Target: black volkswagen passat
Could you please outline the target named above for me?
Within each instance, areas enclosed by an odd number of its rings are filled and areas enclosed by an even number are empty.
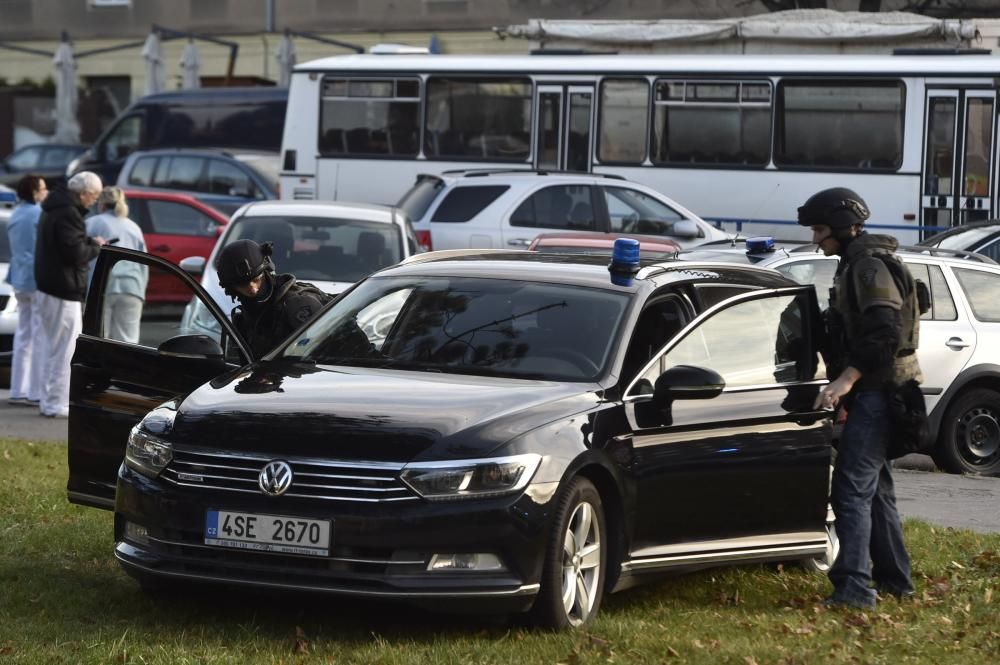
[[[813,340],[818,328],[814,290],[754,267],[670,262],[644,266],[629,286],[613,285],[605,259],[591,256],[466,252],[425,254],[359,282],[268,356],[254,362],[216,304],[173,265],[145,254],[111,248],[99,259],[72,368],[69,500],[115,510],[115,557],[145,588],[184,580],[404,599],[499,611],[532,611],[539,624],[576,627],[594,617],[604,595],[663,572],[742,562],[797,559],[819,568],[828,563],[837,543],[827,508],[831,413],[811,408],[824,374]],[[170,311],[144,311],[138,341],[112,340],[103,301],[118,275],[136,271],[124,261],[181,281],[218,318],[221,336],[175,336]]]

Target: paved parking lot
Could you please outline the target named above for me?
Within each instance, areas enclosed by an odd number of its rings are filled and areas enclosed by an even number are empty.
[[[903,516],[917,518],[946,527],[964,528],[985,532],[1000,532],[1000,478],[987,478],[946,474],[932,471],[934,466],[926,456],[909,456],[897,463],[896,477],[898,507]],[[8,390],[0,390],[0,438],[17,438],[39,441],[65,442],[67,438],[67,420],[40,417],[36,409],[7,406]]]

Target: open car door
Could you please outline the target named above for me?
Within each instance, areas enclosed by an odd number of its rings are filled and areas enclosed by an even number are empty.
[[[164,402],[187,393],[225,371],[243,366],[253,360],[247,344],[238,336],[228,317],[192,277],[170,262],[142,252],[105,246],[98,258],[86,302],[82,330],[73,355],[70,394],[67,496],[70,502],[113,510],[118,468],[123,461],[128,434],[147,412]],[[186,293],[185,303],[159,301],[149,290],[166,286],[171,294]],[[202,326],[186,328],[192,319],[202,321]],[[199,312],[197,317],[185,316],[185,309]]]

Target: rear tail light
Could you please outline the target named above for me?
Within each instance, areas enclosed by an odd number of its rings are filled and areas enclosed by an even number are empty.
[[[418,243],[424,251],[432,251],[433,248],[430,230],[415,230],[416,239]]]

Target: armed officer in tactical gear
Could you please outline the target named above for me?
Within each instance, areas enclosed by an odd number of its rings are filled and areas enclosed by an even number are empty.
[[[835,408],[843,402],[849,413],[839,442],[830,495],[841,549],[828,575],[835,589],[824,604],[868,608],[875,607],[877,592],[902,597],[913,594],[910,563],[895,502],[893,480],[886,454],[889,431],[887,404],[891,388],[910,379],[923,380],[915,353],[918,345],[919,315],[916,285],[910,273],[894,253],[898,245],[895,237],[865,233],[864,224],[870,213],[862,197],[848,188],[831,188],[812,195],[798,211],[798,224],[812,228],[813,241],[824,254],[841,256],[831,294],[828,321],[829,344],[825,354],[830,382],[819,394],[813,408]]]
[[[310,283],[297,282],[292,274],[276,274],[272,256],[271,242],[259,244],[251,240],[237,240],[224,247],[219,256],[217,268],[220,285],[230,297],[241,302],[232,312],[233,323],[250,346],[255,358],[259,358],[276,346],[315,315],[332,298]]]

